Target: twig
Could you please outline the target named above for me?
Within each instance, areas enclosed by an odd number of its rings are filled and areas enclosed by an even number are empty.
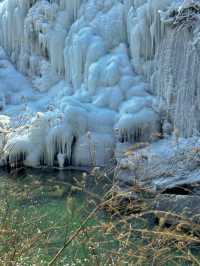
[[[49,263],[48,266],[50,266],[54,265],[54,264],[64,251],[67,247],[79,234],[83,229],[83,228],[87,223],[92,216],[102,207],[102,203],[96,207],[87,217],[82,223],[80,226],[68,240],[68,241],[65,242],[63,246],[57,253],[54,257]]]

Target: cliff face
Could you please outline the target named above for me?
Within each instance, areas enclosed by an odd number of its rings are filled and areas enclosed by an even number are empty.
[[[13,102],[8,100],[8,90],[2,89],[2,98],[5,102],[3,113],[17,119],[16,112],[27,116],[17,128],[16,133],[8,137],[4,152],[11,164],[22,158],[25,164],[36,166],[40,164],[54,165],[59,163],[59,158],[65,159],[65,164],[84,165],[101,165],[106,163],[112,158],[116,143],[131,143],[150,140],[152,136],[164,130],[169,132],[173,126],[177,128],[182,136],[190,136],[199,130],[198,99],[198,71],[199,65],[198,54],[198,3],[167,0],[160,1],[156,0],[46,0],[40,1],[29,0],[5,0],[0,3],[0,43],[18,70],[28,76],[32,83],[26,91],[17,89],[20,99],[14,109],[10,108]],[[180,15],[186,16],[185,20],[181,20]],[[9,60],[2,57],[1,61]],[[19,106],[26,106],[21,110]],[[18,130],[22,132],[19,137]],[[179,20],[177,24],[173,22]]]
[[[187,14],[188,18],[186,21],[181,21],[176,25],[170,24],[167,29],[165,36],[162,41],[159,48],[156,53],[156,61],[158,64],[152,78],[152,86],[156,94],[164,98],[167,105],[168,115],[174,123],[174,127],[177,128],[182,136],[187,137],[197,134],[200,128],[199,111],[200,104],[199,98],[200,94],[199,59],[200,61],[199,30],[199,12],[198,15]],[[198,6],[198,13],[200,10]],[[165,51],[164,53],[160,51]]]
[[[160,98],[165,106],[165,119],[172,123],[174,128],[176,128],[181,136],[188,137],[198,133],[200,128],[199,117],[199,95],[200,91],[199,69],[199,54],[200,6],[200,1],[159,1],[156,6],[156,1],[151,1],[151,5],[146,4],[142,6],[136,11],[138,19],[133,18],[133,24],[138,24],[133,29],[131,33],[132,38],[131,45],[131,52],[133,59],[133,64],[138,73],[144,74],[150,82],[152,93]],[[138,12],[140,8],[142,11]]]

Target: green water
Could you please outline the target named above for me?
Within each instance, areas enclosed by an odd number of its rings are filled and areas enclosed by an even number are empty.
[[[0,172],[0,201],[1,207],[0,226],[9,231],[13,231],[16,233],[6,235],[0,239],[0,256],[5,264],[9,265],[10,257],[20,265],[48,265],[49,262],[63,245],[63,244],[80,225],[100,200],[104,192],[111,184],[111,180],[107,178],[102,178],[97,181],[94,177],[78,171],[71,171],[41,170],[26,170],[17,176],[8,174],[4,172]],[[93,260],[91,254],[89,245],[85,245],[85,240],[89,236],[81,234],[66,250],[61,258],[55,265],[91,265]],[[103,213],[98,217],[92,217],[89,221],[87,225],[95,226],[97,219],[104,219]],[[27,248],[21,256],[14,253],[19,253]],[[29,249],[29,245],[32,240],[34,242]],[[33,239],[38,236],[37,242]],[[43,235],[42,235],[45,231],[49,231]]]

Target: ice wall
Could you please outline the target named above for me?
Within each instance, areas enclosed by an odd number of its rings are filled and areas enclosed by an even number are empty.
[[[199,134],[200,130],[200,79],[199,75],[200,67],[200,44],[199,40],[200,24],[200,1],[185,1],[185,5],[171,8],[163,17],[163,21],[166,25],[166,33],[156,52],[155,57],[156,63],[152,77],[152,87],[155,93],[160,96],[163,97],[167,106],[167,117],[171,120],[181,136],[187,137]]]
[[[145,76],[151,85],[151,92],[155,95],[159,96],[160,100],[160,105],[164,106],[165,111],[162,119],[167,121],[167,123],[171,123],[173,128],[177,131],[178,135],[186,137],[199,134],[200,129],[199,110],[199,89],[200,85],[199,74],[199,57],[200,7],[200,0],[187,0],[183,1],[179,0],[175,1],[167,0],[165,1],[139,1],[135,8],[131,8],[128,14],[128,22],[130,49],[133,60],[133,64],[137,72]]]
[[[33,1],[29,0],[4,0],[0,5],[0,44],[6,51],[8,55],[17,68],[31,79],[35,93],[39,94],[43,101],[38,99],[34,103],[34,108],[30,98],[26,105],[33,109],[27,123],[28,129],[23,130],[20,139],[16,138],[17,133],[10,136],[4,151],[11,164],[15,164],[21,159],[28,165],[35,166],[44,164],[52,166],[56,164],[63,165],[63,156],[66,164],[85,165],[103,165],[111,159],[117,142],[123,142],[134,143],[140,141],[149,141],[155,134],[161,130],[161,107],[152,92],[164,97],[159,91],[166,92],[158,84],[155,72],[156,61],[159,61],[157,54],[165,38],[166,26],[161,20],[160,10],[166,11],[173,1],[171,0],[50,0]],[[150,85],[153,76],[155,85],[152,89]],[[41,112],[36,115],[36,109]]]

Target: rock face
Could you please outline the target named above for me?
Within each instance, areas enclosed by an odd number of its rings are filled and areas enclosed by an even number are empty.
[[[116,145],[120,143],[132,143],[150,141],[160,134],[170,134],[175,127],[180,136],[188,137],[198,133],[200,127],[199,114],[199,40],[199,1],[195,1],[153,0],[53,0],[49,1],[25,0],[3,0],[0,4],[0,44],[7,53],[8,58],[1,51],[0,56],[0,75],[1,83],[0,108],[2,112],[10,116],[12,121],[21,121],[12,125],[14,132],[8,136],[8,140],[4,148],[4,155],[10,164],[15,165],[17,161],[22,160],[26,165],[33,166],[44,164],[49,166],[58,165],[59,154],[64,155],[64,161],[60,165],[103,165],[113,158]],[[12,61],[18,70],[27,76],[29,81],[16,71],[11,65],[7,58]],[[17,86],[8,82],[9,76],[17,82]]]
[[[200,215],[199,198],[199,196],[194,196],[176,195],[164,195],[160,196],[156,196],[153,207],[158,210],[167,212],[176,213],[180,215],[184,215],[187,217],[191,218],[195,215],[194,221],[200,223],[200,219],[199,221]]]
[[[179,139],[177,143],[175,138],[172,137],[167,139],[161,140],[144,148],[135,150],[131,146],[120,161],[117,170],[117,179],[121,180],[121,184],[134,185],[135,182],[143,186],[148,187],[158,192],[163,192],[167,189],[166,193],[172,193],[177,190],[177,194],[192,194],[192,192],[186,193],[192,188],[186,186],[191,185],[195,185],[196,183],[200,183],[200,145],[199,138],[195,137],[187,139]]]
[[[166,103],[168,112],[169,119],[174,122],[174,127],[178,129],[181,136],[188,137],[198,133],[200,128],[199,114],[200,116],[199,102],[200,92],[199,88],[200,84],[200,79],[198,74],[200,69],[199,62],[200,58],[199,33],[200,3],[193,8],[189,6],[182,10],[178,10],[180,14],[176,15],[173,22],[169,23],[164,37],[156,53],[155,57],[158,64],[152,78],[152,87],[157,95],[163,97]],[[161,52],[165,50],[165,54]]]

